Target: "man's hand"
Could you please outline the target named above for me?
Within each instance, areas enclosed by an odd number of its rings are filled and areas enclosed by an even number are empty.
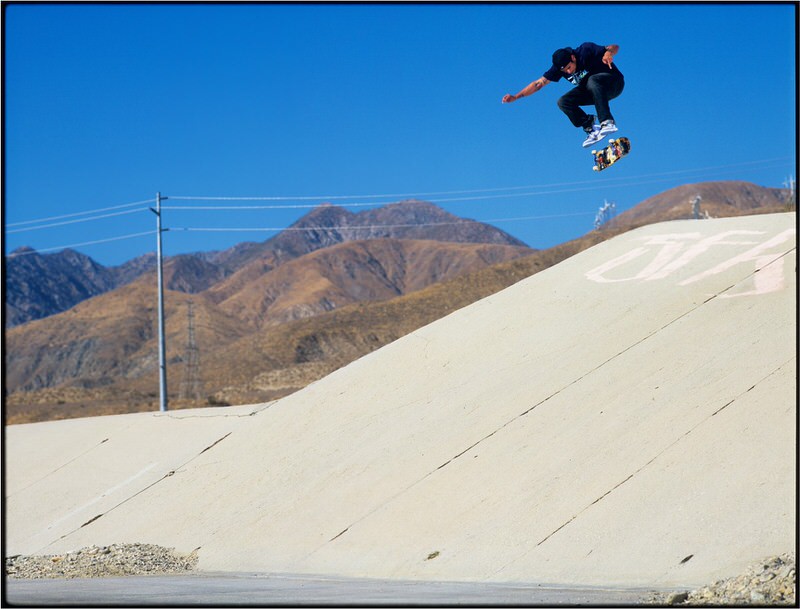
[[[532,82],[515,95],[511,94],[506,94],[502,99],[502,103],[510,103],[524,97],[532,95],[541,89],[550,82],[544,77],[542,77]]]
[[[612,44],[605,47],[605,51],[602,57],[602,62],[610,68],[613,69],[612,63],[614,55],[619,51],[619,45],[615,44]]]

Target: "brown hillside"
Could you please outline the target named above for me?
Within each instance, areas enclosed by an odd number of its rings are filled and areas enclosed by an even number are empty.
[[[750,183],[737,181],[711,182],[683,185],[651,197],[615,218],[613,222],[614,226],[628,229],[663,221],[679,219],[693,219],[692,202],[698,194],[701,198],[699,205],[701,214],[707,214],[711,218],[786,211],[789,200],[788,190],[761,187]]]
[[[156,293],[155,282],[142,278],[127,286],[85,301],[65,312],[6,331],[5,389],[9,391],[6,416],[13,413],[20,399],[28,405],[35,403],[64,404],[62,418],[81,415],[68,413],[68,406],[77,402],[127,404],[145,403],[149,407],[157,396],[152,383],[158,371]],[[223,345],[244,335],[250,330],[242,321],[230,318],[200,295],[191,296],[180,292],[167,291],[165,299],[167,358],[173,365],[180,362],[185,351],[188,301],[193,300],[197,342],[208,345]]]
[[[264,268],[259,269],[258,274],[311,252],[345,242],[369,239],[417,239],[461,243],[478,243],[527,247],[521,242],[496,227],[453,215],[431,203],[410,200],[404,201],[357,213],[329,204],[319,205],[275,236],[261,243],[241,243],[225,251],[186,254],[164,258],[165,286],[169,289],[190,293],[199,293],[226,278],[253,260],[260,259]],[[21,247],[6,258],[6,278],[5,327],[11,327],[62,312],[86,299],[128,284],[155,268],[155,254],[147,254],[115,267],[104,267],[87,256],[70,250],[43,255],[28,247]]]
[[[255,260],[227,280],[216,285],[207,294],[223,311],[259,326],[268,323],[274,324],[312,316],[357,302],[383,300],[395,297],[488,265],[519,257],[532,251],[527,248],[501,245],[449,243],[390,239],[375,239],[366,241],[349,242],[319,250],[273,269],[267,261]]]
[[[191,294],[202,292],[225,278],[228,273],[225,268],[211,263],[199,257],[191,255],[180,255],[167,259],[164,264],[164,283],[166,288]]]

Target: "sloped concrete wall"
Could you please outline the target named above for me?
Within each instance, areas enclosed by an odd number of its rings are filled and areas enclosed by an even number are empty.
[[[87,546],[126,542],[156,543],[188,552],[199,547],[200,569],[324,573],[354,576],[622,585],[698,585],[737,572],[755,559],[793,549],[795,537],[796,411],[796,255],[795,214],[658,224],[619,236],[408,335],[276,403],[196,413],[141,414],[7,427],[6,433],[6,553],[49,553]]]

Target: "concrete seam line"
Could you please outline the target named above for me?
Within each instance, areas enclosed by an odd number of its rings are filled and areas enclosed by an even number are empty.
[[[171,470],[155,481],[114,505],[104,512],[96,515],[75,529],[60,536],[57,541],[61,541],[83,528],[89,525],[133,499],[144,493],[167,478],[171,477],[177,472],[184,468],[195,459],[204,453],[210,450],[233,433],[229,432],[223,436],[175,469]],[[52,543],[44,547],[52,545]]]
[[[109,440],[109,438],[105,438],[99,442],[78,455],[49,472],[40,478],[31,482],[30,484],[19,489],[15,492],[7,495],[6,500],[14,496],[18,493],[24,491],[33,486],[41,482],[78,459],[84,456]]]

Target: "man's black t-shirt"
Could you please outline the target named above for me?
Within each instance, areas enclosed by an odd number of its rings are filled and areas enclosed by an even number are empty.
[[[543,75],[546,79],[552,82],[556,82],[563,78],[568,79],[572,84],[576,85],[585,84],[585,79],[590,76],[595,74],[612,72],[622,76],[615,63],[613,69],[603,63],[602,58],[605,52],[605,47],[591,42],[585,42],[574,50],[574,54],[576,58],[576,70],[574,74],[568,75],[561,71],[561,66],[553,66],[546,71]]]

